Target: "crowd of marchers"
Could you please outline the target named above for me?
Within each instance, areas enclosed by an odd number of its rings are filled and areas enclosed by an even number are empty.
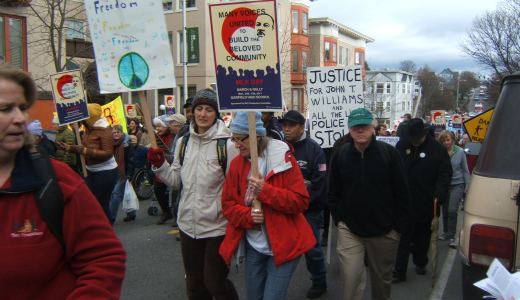
[[[306,118],[297,111],[289,111],[277,119],[272,112],[255,113],[254,129],[249,127],[247,112],[237,112],[228,127],[220,117],[217,95],[212,89],[199,90],[184,106],[184,114],[161,115],[153,119],[153,128],[144,128],[137,119],[129,119],[126,130],[119,125],[111,126],[103,116],[100,104],[88,104],[89,118],[83,122],[82,142],[78,143],[70,127],[59,125],[55,118],[56,138],[52,141],[46,137],[38,120],[28,121],[27,111],[36,100],[36,87],[29,74],[6,66],[0,66],[0,193],[1,233],[0,254],[2,298],[10,299],[118,299],[124,278],[126,253],[112,228],[125,193],[127,180],[138,170],[149,172],[161,213],[157,223],[178,227],[188,299],[240,299],[235,287],[228,277],[230,265],[244,263],[246,299],[286,299],[290,281],[302,256],[311,279],[306,298],[318,298],[327,292],[327,274],[322,247],[326,241],[330,216],[337,230],[336,252],[341,270],[342,299],[362,299],[369,275],[372,299],[390,299],[392,284],[406,281],[410,255],[417,275],[427,274],[433,222],[442,214],[443,230],[441,239],[449,239],[451,246],[455,245],[458,207],[469,184],[469,173],[464,152],[453,133],[444,130],[436,139],[429,125],[419,118],[406,119],[396,131],[400,139],[396,147],[377,140],[375,136],[385,132],[364,107],[353,110],[348,117],[348,134],[337,141],[332,149],[322,149],[305,130]],[[136,219],[136,212],[129,210],[123,220],[128,223]],[[252,166],[251,153],[257,153],[256,168]],[[82,177],[81,160],[85,160],[86,178]],[[254,132],[257,140],[252,142],[250,132]],[[155,139],[157,147],[152,147],[151,139]]]

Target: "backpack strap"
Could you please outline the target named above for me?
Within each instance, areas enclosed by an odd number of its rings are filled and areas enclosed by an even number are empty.
[[[182,167],[184,159],[186,150],[186,149],[190,135],[190,133],[189,132],[182,136],[181,145],[180,143],[179,161],[179,162]]]
[[[56,237],[65,251],[65,243],[63,233],[63,216],[64,206],[63,195],[57,181],[54,169],[49,158],[43,156],[38,153],[32,153],[32,161],[34,169],[38,176],[44,183],[43,187],[36,191],[35,197],[37,206],[42,219],[46,222],[49,229]]]
[[[221,138],[217,139],[217,150],[218,160],[221,167],[225,176],[226,175],[227,165],[227,139],[229,138]]]

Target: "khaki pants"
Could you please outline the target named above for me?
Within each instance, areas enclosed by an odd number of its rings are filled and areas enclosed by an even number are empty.
[[[339,222],[338,227],[338,233],[337,252],[340,263],[341,274],[344,285],[343,300],[362,300],[366,282],[366,277],[365,254],[371,279],[372,293],[372,299],[383,300],[391,299],[391,285],[393,268],[399,241],[399,235],[394,229],[385,235],[367,238],[357,236],[351,232],[344,222]]]

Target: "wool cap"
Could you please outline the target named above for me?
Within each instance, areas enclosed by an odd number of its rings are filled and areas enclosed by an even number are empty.
[[[42,136],[42,131],[43,133],[41,122],[38,120],[34,120],[34,121],[27,125],[27,131],[31,134],[37,136]]]
[[[180,114],[174,114],[172,115],[168,115],[167,120],[169,122],[175,122],[180,124],[183,125],[186,123],[186,117],[184,115]]]
[[[297,111],[293,110],[290,110],[284,115],[280,121],[281,122],[290,122],[300,124],[302,125],[305,124],[305,118],[302,114]]]
[[[248,112],[244,112],[240,111],[242,112],[237,112],[230,126],[230,129],[233,134],[245,135],[249,135],[248,116]],[[264,127],[263,128],[263,123],[261,119],[261,112],[255,112],[255,122],[256,132],[257,136],[266,136],[266,131]]]
[[[155,117],[152,121],[153,125],[156,126],[167,127],[168,119],[167,121],[168,117],[167,115],[162,115]]]
[[[89,119],[86,120],[86,124],[87,123],[89,127],[92,127],[94,123],[100,119],[102,115],[102,106],[96,103],[89,103],[87,106],[88,111],[89,115]]]
[[[219,110],[217,100],[217,94],[211,89],[205,89],[197,91],[197,92],[193,98],[192,106],[192,110],[195,111],[195,108],[199,105],[206,105],[210,106],[216,111],[218,116]]]
[[[368,125],[372,124],[373,120],[373,117],[371,112],[364,108],[359,108],[352,110],[349,116],[348,117],[348,127],[351,128],[355,126],[362,125]]]

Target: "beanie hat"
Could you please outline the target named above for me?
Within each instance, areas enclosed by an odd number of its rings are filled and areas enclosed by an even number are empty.
[[[175,115],[170,115],[167,117],[167,121],[171,122],[175,122],[180,124],[183,125],[186,123],[186,117],[184,115],[180,114],[173,114]]]
[[[27,126],[27,130],[30,134],[38,136],[42,136],[42,126],[40,121],[38,120],[34,120],[28,125]]]
[[[89,103],[87,106],[89,117],[86,121],[87,125],[90,127],[92,127],[94,123],[100,119],[102,114],[102,110],[101,105],[100,105],[96,103]]]
[[[237,112],[230,126],[230,129],[233,134],[247,135],[249,134],[248,117],[248,112]],[[263,123],[261,119],[261,112],[255,112],[255,122],[256,132],[257,136],[266,136],[266,131],[264,127],[263,128]]]
[[[194,111],[197,106],[200,105],[207,105],[211,107],[216,111],[218,116],[219,110],[217,100],[217,94],[211,89],[205,89],[201,90],[198,90],[193,99],[192,110]]]
[[[162,116],[155,117],[152,122],[154,126],[168,127],[167,126],[167,116],[165,115],[160,115]]]

